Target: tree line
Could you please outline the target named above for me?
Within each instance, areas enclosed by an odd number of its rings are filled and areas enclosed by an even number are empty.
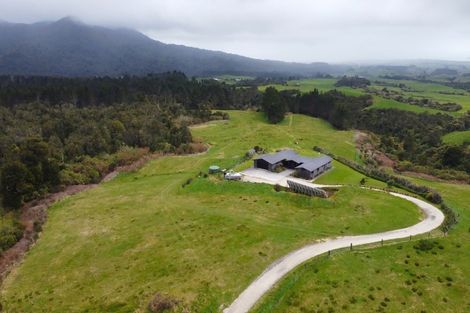
[[[238,88],[209,79],[190,79],[182,72],[170,72],[159,74],[149,74],[145,76],[124,76],[115,78],[107,77],[81,78],[48,77],[34,76],[0,76],[0,105],[9,107],[19,104],[38,102],[54,105],[67,103],[79,107],[106,105],[111,105],[119,103],[143,102],[150,94],[158,103],[172,102],[181,103],[188,109],[197,109],[202,104],[208,105],[212,108],[228,108],[239,109],[251,105],[254,98],[259,95],[256,87],[246,88]]]

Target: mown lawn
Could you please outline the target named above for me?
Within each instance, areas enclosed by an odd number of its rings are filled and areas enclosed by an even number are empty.
[[[469,282],[470,274],[470,186],[412,178],[416,183],[429,185],[443,194],[447,202],[459,212],[459,225],[445,237],[430,239],[431,247],[430,251],[422,251],[414,247],[419,243],[415,240],[394,245],[369,249],[365,248],[354,251],[343,251],[335,253],[330,257],[322,256],[304,264],[282,281],[252,312],[417,312],[437,313],[446,312],[470,312],[470,286]]]
[[[322,121],[303,116],[292,115],[281,125],[268,125],[260,113],[248,112],[230,112],[231,120],[227,122],[217,122],[193,128],[193,134],[212,145],[206,154],[194,156],[168,156],[152,161],[136,173],[123,174],[99,187],[63,200],[49,209],[49,217],[39,240],[22,263],[5,281],[1,293],[1,303],[5,312],[144,312],[151,297],[158,291],[180,300],[180,309],[186,308],[194,312],[217,312],[221,304],[227,304],[274,260],[294,249],[319,238],[344,234],[369,233],[411,225],[417,222],[420,213],[413,205],[401,199],[352,187],[343,188],[330,199],[317,199],[284,192],[275,192],[272,186],[234,182],[224,182],[220,177],[199,175],[212,163],[228,168],[238,164],[245,151],[257,144],[270,150],[285,147],[292,147],[303,153],[314,154],[311,147],[320,145],[351,159],[355,157],[352,132],[338,132]],[[191,178],[189,185],[181,186]]]

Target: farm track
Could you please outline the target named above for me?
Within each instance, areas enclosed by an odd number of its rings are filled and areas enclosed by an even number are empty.
[[[248,286],[230,306],[223,310],[224,313],[246,313],[282,278],[301,264],[317,256],[331,251],[354,246],[370,244],[385,241],[405,238],[422,234],[429,232],[439,227],[444,220],[444,214],[436,207],[422,200],[406,195],[391,192],[387,192],[391,195],[402,198],[411,202],[418,206],[424,214],[425,218],[417,224],[406,228],[379,233],[364,235],[339,237],[331,239],[326,239],[299,249],[292,252],[271,264],[265,271]],[[374,190],[376,192],[381,192],[381,190]]]

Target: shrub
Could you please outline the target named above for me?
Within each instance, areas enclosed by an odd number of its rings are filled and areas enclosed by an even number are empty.
[[[120,149],[114,156],[113,165],[117,166],[121,166],[128,165],[140,159],[141,158],[145,155],[149,153],[149,149],[147,148],[132,148],[125,146]]]
[[[160,313],[173,308],[180,302],[168,296],[163,295],[159,293],[156,293],[148,305],[148,310],[153,313]]]
[[[0,225],[0,252],[6,250],[16,244],[21,238],[23,234],[23,228],[21,224],[15,220],[13,216],[9,215],[5,215],[1,220]]]
[[[192,178],[188,178],[182,185],[183,188],[192,183],[193,179]]]
[[[419,240],[419,242],[415,245],[412,247],[416,250],[421,251],[429,251],[433,249],[435,245],[435,243],[429,240],[423,239],[425,240]]]
[[[207,146],[203,143],[197,142],[193,142],[195,143],[189,143],[188,148],[188,153],[201,153],[206,151],[207,150]]]
[[[429,192],[426,196],[426,199],[431,202],[434,203],[438,204],[442,203],[442,198],[438,192],[432,191],[433,192]]]

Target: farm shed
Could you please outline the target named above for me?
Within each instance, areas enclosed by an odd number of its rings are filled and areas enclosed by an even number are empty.
[[[294,150],[283,150],[276,153],[263,155],[254,160],[254,167],[264,169],[271,171],[276,171],[276,168],[281,166],[288,169],[295,169],[297,176],[310,180],[324,172],[332,167],[332,159],[328,156],[322,156],[313,158],[300,156]]]

